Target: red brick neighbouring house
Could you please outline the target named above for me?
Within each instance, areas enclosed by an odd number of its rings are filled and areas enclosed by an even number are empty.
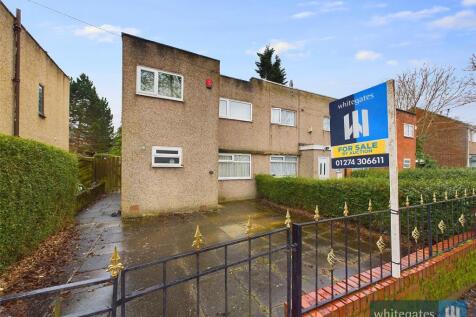
[[[399,170],[406,168],[414,168],[416,163],[416,115],[413,113],[397,109],[396,121],[397,127],[397,147],[398,166]]]
[[[464,122],[441,115],[430,113],[418,108],[416,112],[417,120],[417,134],[422,133],[422,128],[423,122],[427,122],[431,119],[431,123],[425,133],[425,140],[423,143],[423,151],[437,162],[438,166],[445,167],[466,167],[471,166],[472,158],[475,151],[476,138],[474,135],[476,128]]]

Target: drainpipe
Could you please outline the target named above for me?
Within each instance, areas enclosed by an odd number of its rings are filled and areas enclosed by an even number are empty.
[[[14,136],[19,136],[20,104],[20,61],[21,45],[20,36],[22,27],[21,26],[21,10],[16,8],[16,16],[14,22],[14,32],[15,54],[15,75],[13,79],[14,87],[14,94],[15,98],[14,105]]]

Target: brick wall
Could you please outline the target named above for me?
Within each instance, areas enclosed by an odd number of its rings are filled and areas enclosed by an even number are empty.
[[[414,131],[414,137],[404,137],[404,124],[411,124],[416,128],[416,115],[412,113],[400,110],[397,110],[396,116],[397,128],[397,148],[398,166],[399,170],[403,169],[403,163],[404,159],[410,159],[410,167],[413,168],[415,167],[416,159],[416,131]]]
[[[468,127],[462,122],[440,115],[433,115],[432,122],[430,126],[427,130],[423,148],[424,152],[436,161],[439,166],[446,167],[466,167],[468,163]],[[424,117],[429,115],[425,111],[417,109],[417,121],[419,125],[422,122]],[[417,136],[418,134],[421,129],[417,129]]]
[[[332,316],[370,316],[370,304],[372,301],[385,300],[425,300],[424,295],[419,287],[424,280],[433,278],[442,272],[447,272],[453,270],[455,262],[468,255],[471,251],[476,250],[476,240],[470,240],[469,242],[439,256],[433,258],[413,268],[403,271],[399,279],[391,277],[383,280],[373,285],[334,301],[322,307],[304,315],[305,317]]]

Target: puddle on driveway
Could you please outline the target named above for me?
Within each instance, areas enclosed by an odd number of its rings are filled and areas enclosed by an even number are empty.
[[[209,212],[128,219],[116,218],[109,216],[119,209],[119,195],[110,195],[81,213],[78,217],[81,235],[79,255],[74,281],[103,276],[114,246],[118,247],[124,265],[128,267],[156,260],[171,255],[192,250],[192,243],[196,225],[199,225],[205,246],[246,237],[246,224],[250,215],[252,219],[252,234],[258,233],[284,227],[285,216],[283,212],[274,210],[256,201],[246,201],[226,203],[217,212]],[[267,256],[251,261],[251,292],[249,292],[249,262],[240,263],[227,269],[227,291],[225,287],[225,273],[223,269],[200,278],[199,283],[200,292],[197,298],[197,279],[192,279],[184,283],[168,288],[164,299],[164,291],[158,291],[126,303],[126,314],[132,316],[162,316],[165,302],[165,316],[196,316],[198,310],[201,316],[219,316],[223,314],[227,305],[230,316],[247,316],[251,310],[251,316],[268,316],[271,292],[271,309],[274,316],[283,316],[283,303],[286,299],[286,267],[287,254],[284,250],[274,253],[271,257],[271,265]],[[63,314],[91,311],[92,308],[109,306],[113,287],[107,285],[74,292],[63,303]],[[164,265],[156,265],[142,270],[128,272],[126,276],[126,294],[164,282]],[[175,280],[185,278],[196,273],[196,257],[193,256],[167,262],[165,282],[170,283]],[[200,254],[200,272],[225,264],[224,248]],[[227,264],[244,259],[248,256],[248,241],[227,247]],[[267,236],[254,240],[251,244],[251,255],[268,250],[269,242]],[[271,243],[273,248],[286,243],[286,231],[272,236]],[[304,221],[305,219],[293,216],[293,221]],[[268,288],[270,275],[272,287]]]
[[[197,261],[196,254],[135,271],[129,271],[126,275],[126,294],[147,289],[163,282],[169,284],[177,280],[187,279],[187,281],[168,288],[165,294],[161,289],[126,303],[126,316],[224,316],[225,306],[229,312],[227,316],[268,316],[271,307],[271,316],[284,316],[283,304],[286,300],[287,252],[283,250],[274,253],[269,257],[266,253],[270,248],[277,248],[286,244],[286,230],[273,235],[270,241],[268,236],[240,243],[227,247],[227,265],[236,263],[226,271],[226,289],[225,284],[225,270],[221,268],[198,279],[190,277],[197,273]],[[120,197],[112,194],[78,215],[81,237],[77,273],[72,281],[103,276],[114,246],[118,247],[124,266],[130,267],[191,250],[196,225],[200,226],[205,246],[245,237],[246,223],[251,215],[254,234],[284,227],[285,214],[255,201],[243,201],[223,204],[223,208],[215,212],[209,212],[130,219],[113,218],[109,215],[118,210]],[[110,305],[112,286],[96,287],[78,292],[73,292],[63,304],[63,313],[84,313],[92,309]],[[315,286],[316,258],[314,233],[304,231],[303,238],[303,291],[312,291]],[[328,230],[324,227],[319,233],[319,248],[317,253],[319,278],[319,287],[329,285],[329,272],[325,269],[327,253],[330,247]],[[225,264],[225,252],[224,247],[201,254],[198,269],[202,273],[207,270],[212,270]],[[334,247],[338,258],[343,258],[343,247],[344,235],[335,231]],[[349,237],[349,255],[355,256],[355,237]],[[248,258],[248,251],[253,255],[266,254],[251,261],[239,261]],[[344,270],[343,265],[337,265],[335,274],[342,277]],[[300,222],[309,220],[293,216],[293,221]],[[354,273],[356,265],[349,267],[349,274]],[[362,254],[362,261],[368,261],[369,257]],[[251,288],[250,283],[250,266],[251,270]],[[371,247],[363,242],[363,246]]]

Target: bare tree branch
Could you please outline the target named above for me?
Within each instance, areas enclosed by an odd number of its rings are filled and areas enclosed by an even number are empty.
[[[456,74],[455,68],[451,66],[437,66],[423,65],[422,67],[399,75],[396,80],[396,102],[397,108],[408,111],[415,112],[417,107],[425,111],[424,115],[418,119],[419,136],[425,137],[428,129],[433,120],[434,114],[442,113],[445,110],[469,104],[476,101],[476,86],[474,80],[471,76],[459,77]],[[476,63],[476,57],[474,54],[471,61]]]

